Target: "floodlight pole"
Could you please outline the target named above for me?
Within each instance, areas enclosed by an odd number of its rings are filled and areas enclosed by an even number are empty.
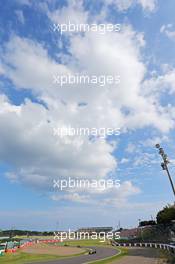
[[[165,170],[166,170],[171,186],[173,191],[175,197],[175,189],[174,184],[169,171],[167,163],[168,164],[169,162],[167,154],[165,154],[164,149],[159,146],[161,145],[157,144],[156,143],[156,148],[159,149],[159,153],[161,156],[163,160],[163,162],[161,164],[162,169]]]
[[[175,197],[175,189],[174,184],[169,171],[167,164],[165,165],[165,169],[169,178],[170,183],[173,191]]]

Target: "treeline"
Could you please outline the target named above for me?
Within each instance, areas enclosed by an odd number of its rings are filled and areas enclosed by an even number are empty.
[[[3,236],[1,237],[6,236],[10,237],[17,236],[53,236],[53,232],[49,231],[45,231],[41,232],[42,231],[37,231],[21,230],[16,230],[12,229],[14,230],[1,230],[0,232],[0,236]]]
[[[143,229],[141,233],[140,240],[143,241],[157,241],[167,243],[175,239],[175,206],[174,204],[172,205],[168,205],[161,210],[157,213],[156,221],[144,221],[140,222],[140,227],[144,227],[148,226],[148,228]]]
[[[175,206],[174,204],[172,205],[168,205],[162,209],[162,210],[158,212],[156,217],[156,221],[152,220],[146,221],[141,221],[139,224],[140,227],[148,226],[161,225],[168,226],[172,224],[175,224]]]
[[[135,238],[129,240],[132,242],[159,242],[168,243],[175,240],[175,206],[174,204],[172,205],[168,205],[161,210],[157,213],[156,221],[152,220],[148,221],[142,221],[139,223],[140,231],[140,235]]]

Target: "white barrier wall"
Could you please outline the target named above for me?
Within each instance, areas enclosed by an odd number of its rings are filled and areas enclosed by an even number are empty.
[[[167,250],[175,254],[175,246],[167,244],[153,243],[148,242],[146,243],[115,243],[116,246],[129,247],[145,247],[158,248],[162,249]]]

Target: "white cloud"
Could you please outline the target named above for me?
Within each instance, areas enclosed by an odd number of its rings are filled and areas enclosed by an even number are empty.
[[[143,146],[148,147],[154,147],[158,142],[159,144],[163,142],[168,142],[169,140],[168,136],[165,135],[161,137],[155,136],[157,137],[151,137],[146,140],[145,140],[142,142],[140,142]]]
[[[174,40],[175,40],[175,31],[172,30],[173,26],[172,24],[168,24],[166,25],[162,25],[160,29],[160,32],[165,34],[169,39]]]
[[[106,0],[107,5],[108,4],[112,4],[116,6],[119,11],[124,11],[128,9],[134,5],[139,4],[143,9],[144,10],[151,11],[151,13],[154,9],[155,10],[157,2],[157,0]]]
[[[84,11],[82,1],[76,1],[78,2],[72,1],[68,1],[68,6],[66,6],[60,9],[58,9],[52,12],[50,12],[48,8],[45,7],[45,9],[49,18],[53,21],[53,23],[63,24],[67,24],[70,22],[73,24],[82,24],[87,22],[88,18],[88,11]]]
[[[69,194],[65,194],[61,195],[59,194],[54,194],[51,196],[52,200],[57,201],[65,201],[63,200],[67,201],[86,204],[89,204],[90,200],[88,199],[92,198],[88,195],[81,195],[83,194],[79,195],[78,193],[74,192],[74,193]]]
[[[16,10],[15,12],[17,17],[20,23],[21,22],[23,25],[25,22],[25,20],[24,15],[22,10]]]
[[[106,178],[110,172],[114,173],[117,166],[117,161],[113,155],[115,147],[106,140],[99,140],[91,141],[86,137],[59,138],[53,136],[53,127],[69,126],[76,127],[109,127],[113,128],[120,127],[126,131],[132,129],[142,128],[150,126],[164,132],[168,131],[175,125],[172,113],[158,103],[155,104],[152,88],[150,93],[143,93],[143,87],[147,87],[144,81],[147,71],[146,66],[142,61],[141,50],[145,44],[143,34],[135,32],[130,26],[123,26],[122,32],[118,33],[113,32],[102,35],[97,32],[87,32],[83,34],[69,35],[68,49],[70,55],[59,53],[59,63],[49,56],[47,49],[41,44],[31,40],[14,36],[6,44],[3,51],[3,74],[12,81],[17,89],[30,89],[35,97],[47,104],[47,110],[43,105],[27,100],[18,107],[9,102],[6,97],[1,96],[0,115],[0,132],[1,136],[0,151],[0,159],[11,164],[13,171],[7,175],[12,180],[18,180],[35,188],[50,191],[53,178],[69,177]],[[52,77],[55,74],[84,73],[91,75],[111,74],[121,76],[121,85],[106,85],[105,87],[76,85],[72,86],[68,85],[63,88],[54,85]],[[66,22],[70,15],[77,21],[88,21],[88,14],[79,6],[77,10],[72,5],[48,14],[52,21]],[[122,195],[117,196],[119,200],[124,201],[130,196],[138,193],[138,189],[130,183],[123,183]],[[80,193],[74,195],[67,193],[62,197],[74,200],[80,200]],[[115,203],[115,198],[104,198],[105,201]],[[79,102],[86,102],[86,107],[80,107]],[[148,88],[153,84],[147,81]],[[113,191],[113,196],[118,195]]]
[[[90,189],[83,190],[83,193],[80,192],[80,194],[74,189],[67,194],[60,195],[60,193],[52,195],[52,199],[56,201],[67,200],[75,202],[75,201],[81,203],[86,204],[97,205],[98,207],[99,203],[100,205],[102,200],[104,206],[109,205],[113,207],[117,207],[119,208],[124,207],[127,205],[127,201],[131,196],[135,195],[140,194],[141,190],[133,185],[132,182],[128,181],[123,181],[125,182],[122,182],[119,188],[114,187],[112,188],[107,188],[102,191],[102,189],[99,193],[99,191],[94,189],[93,191]]]
[[[129,153],[133,153],[136,149],[136,147],[133,143],[129,143],[125,151]]]
[[[143,9],[151,11],[155,10],[157,4],[157,0],[138,0],[138,3],[140,3]]]
[[[123,159],[119,162],[122,164],[125,164],[129,162],[129,159],[127,158],[121,158]]]
[[[141,190],[137,187],[132,184],[132,182],[128,181],[126,181],[122,183],[119,189],[115,189],[115,187],[112,192],[111,189],[108,193],[108,196],[104,200],[104,204],[111,206],[116,206],[114,207],[122,208],[124,209],[128,202],[129,197],[135,195],[140,194]]]
[[[175,92],[175,69],[170,67],[164,66],[164,73],[161,75],[156,75],[149,79],[144,82],[143,91],[144,94],[146,95],[150,94],[154,95],[155,98],[161,96],[161,92],[162,93],[167,91],[169,94],[174,94]],[[161,90],[160,88],[161,86]]]
[[[135,159],[133,163],[134,166],[138,166],[140,167],[144,165],[148,166],[147,167],[147,169],[150,165],[151,164],[159,163],[158,162],[156,158],[156,154],[153,154],[140,151],[139,154]]]
[[[90,142],[86,137],[82,138],[76,138],[77,142],[82,142],[78,145],[72,143],[74,139],[70,139],[70,144],[65,144],[65,138],[55,138],[53,135],[52,123],[48,123],[51,113],[50,111],[45,109],[42,105],[37,104],[27,101],[19,107],[11,105],[4,96],[1,96],[0,120],[0,128],[2,140],[0,144],[0,158],[1,160],[9,163],[14,169],[14,173],[8,174],[8,178],[17,180],[36,188],[41,189],[52,190],[53,182],[53,178],[64,178],[69,176],[74,177],[99,178],[104,178],[109,172],[114,170],[116,166],[116,162],[113,156],[111,155],[113,148],[110,144],[104,141],[98,140],[94,142]]]

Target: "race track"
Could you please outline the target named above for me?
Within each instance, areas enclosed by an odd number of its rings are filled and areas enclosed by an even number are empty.
[[[98,247],[90,247],[96,249],[96,254],[88,255],[82,255],[80,256],[63,259],[51,261],[43,262],[37,262],[37,264],[81,264],[86,263],[92,261],[98,260],[109,257],[113,256],[117,254],[117,250],[112,248]]]

